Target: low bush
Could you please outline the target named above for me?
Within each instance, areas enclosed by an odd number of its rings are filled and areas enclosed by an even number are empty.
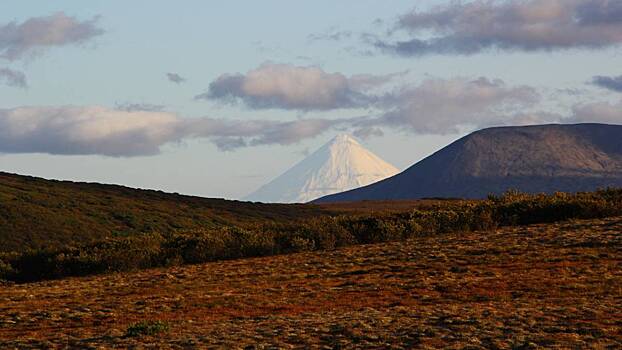
[[[152,336],[156,335],[161,333],[168,332],[169,328],[168,323],[161,321],[143,321],[130,325],[127,329],[125,335],[127,337],[136,337],[145,335]]]
[[[12,276],[13,276],[15,271],[10,263],[6,262],[0,256],[0,280],[7,280]]]
[[[502,226],[552,222],[574,218],[583,219],[622,215],[622,190],[609,189],[591,193],[540,195],[529,195],[511,191],[502,196],[491,196],[486,200],[475,202],[450,202],[421,210],[398,213],[381,213],[374,215],[359,215],[323,216],[304,220],[255,224],[244,227],[222,227],[163,234],[153,233],[127,237],[119,237],[88,245],[58,249],[33,250],[19,254],[7,254],[0,256],[0,279],[24,282],[118,271],[125,271],[153,267],[201,263],[220,260],[318,250],[328,250],[356,244],[366,244],[407,239],[412,237],[462,231],[487,230]]]

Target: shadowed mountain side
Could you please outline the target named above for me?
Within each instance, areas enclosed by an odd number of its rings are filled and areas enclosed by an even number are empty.
[[[49,180],[0,172],[0,252],[23,251],[29,249],[52,248],[69,245],[74,246],[113,237],[138,235],[152,232],[169,233],[177,231],[274,221],[280,222],[327,214],[325,210],[316,206],[264,204],[195,197],[150,190],[143,190],[113,185]]]
[[[599,124],[576,124],[572,125],[550,125],[490,128],[475,132],[451,144],[395,176],[365,187],[321,198],[315,202],[333,202],[367,200],[410,199],[436,197],[469,198],[482,198],[491,193],[500,193],[512,188],[525,192],[544,192],[549,193],[557,191],[569,192],[588,191],[610,186],[622,187],[622,126]]]

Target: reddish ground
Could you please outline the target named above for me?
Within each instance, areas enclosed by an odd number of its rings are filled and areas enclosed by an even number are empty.
[[[418,238],[410,241],[354,247],[341,250],[222,262],[183,267],[18,285],[0,286],[0,348],[241,348],[437,348],[474,349],[507,348],[622,348],[622,218],[501,229],[496,232],[460,233]],[[156,335],[126,336],[127,327],[138,322],[163,320],[168,327]]]

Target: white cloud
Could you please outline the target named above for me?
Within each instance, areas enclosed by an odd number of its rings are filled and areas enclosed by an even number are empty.
[[[536,90],[527,86],[509,86],[501,80],[457,78],[451,79],[428,79],[419,84],[405,83],[403,78],[407,77],[408,71],[384,75],[357,74],[348,77],[340,73],[328,73],[317,67],[298,67],[290,65],[267,63],[245,74],[224,75],[211,83],[209,91],[196,97],[234,103],[241,102],[253,109],[273,108],[304,111],[315,110],[357,109],[365,108],[378,117],[362,117],[348,121],[361,130],[373,130],[376,135],[380,133],[368,127],[387,126],[403,128],[419,133],[447,134],[456,132],[463,127],[475,127],[495,125],[513,120],[515,114],[525,115],[524,110],[535,105],[540,97]]]
[[[161,144],[179,139],[178,129],[179,119],[170,113],[136,111],[132,112],[113,110],[102,107],[69,107],[28,107],[0,110],[0,151],[10,153],[30,153],[37,152],[55,154],[98,154],[112,156],[128,156],[157,154]]]
[[[361,117],[338,119],[299,119],[291,121],[226,119],[222,118],[182,118],[173,113],[160,111],[131,110],[111,109],[99,106],[25,107],[9,109],[0,109],[0,153],[42,153],[66,155],[100,155],[118,157],[144,156],[159,154],[163,145],[198,138],[206,138],[222,151],[229,151],[244,147],[264,145],[288,145],[312,138],[332,129],[351,129],[360,136],[382,136],[382,128],[389,127],[421,134],[445,134],[457,132],[460,127],[475,128],[502,125],[525,125],[552,122],[600,122],[618,124],[622,123],[622,104],[596,103],[577,105],[570,116],[563,117],[556,113],[504,111],[505,107],[514,103],[529,104],[535,96],[525,87],[510,88],[498,81],[477,80],[429,81],[396,97],[402,104],[394,110],[376,117]]]
[[[600,102],[581,104],[577,105],[573,108],[572,115],[564,121],[568,122],[574,122],[578,123],[591,122],[595,122],[613,124],[622,124],[622,101],[616,103]]]
[[[162,146],[168,143],[195,138],[207,138],[222,150],[229,150],[250,145],[289,144],[319,135],[333,126],[335,122],[323,119],[306,119],[284,122],[261,120],[244,120],[207,118],[181,118],[172,113],[155,111],[111,109],[99,106],[64,106],[62,107],[23,107],[0,110],[0,152],[9,153],[40,153],[74,155],[137,156],[158,154]]]
[[[370,89],[386,84],[394,76],[383,76],[361,75],[348,77],[340,73],[328,73],[317,67],[301,67],[284,64],[267,63],[245,74],[229,74],[223,75],[210,84],[209,90],[203,94],[196,96],[197,99],[207,99],[223,101],[229,103],[242,102],[251,108],[260,109],[270,108],[293,109],[306,111],[315,110],[330,110],[344,108],[357,108],[366,107],[373,103],[373,98],[364,92]]]
[[[369,118],[362,124],[375,125],[385,125],[400,128],[406,128],[417,133],[438,134],[448,134],[458,132],[461,127],[482,127],[503,124],[514,118],[514,114],[536,104],[540,97],[535,89],[525,86],[508,86],[501,80],[455,78],[450,80],[440,79],[429,79],[416,86],[407,86],[387,95],[381,100],[385,109],[378,118]]]

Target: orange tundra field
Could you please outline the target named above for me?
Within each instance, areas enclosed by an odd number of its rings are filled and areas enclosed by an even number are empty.
[[[301,348],[310,347],[343,348],[374,347],[403,349],[416,347],[470,349],[499,348],[532,349],[540,347],[615,349],[622,346],[622,218],[618,218],[505,228],[492,232],[452,233],[397,242],[350,247],[328,252],[313,252],[203,264],[26,284],[8,284],[0,288],[0,348],[111,348]]]

